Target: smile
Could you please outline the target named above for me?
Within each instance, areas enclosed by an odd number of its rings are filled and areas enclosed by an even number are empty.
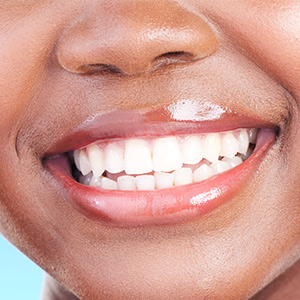
[[[106,145],[102,143],[96,143],[70,153],[75,163],[73,174],[79,174],[78,181],[83,184],[104,189],[117,190],[149,190],[169,188],[203,181],[215,175],[229,170],[237,166],[250,157],[255,147],[258,129],[254,128],[249,130],[241,129],[220,133],[215,133],[162,137],[154,139],[132,139],[110,142]]]
[[[188,221],[209,213],[234,197],[247,183],[259,167],[264,157],[276,139],[277,133],[276,129],[253,127],[242,127],[225,131],[197,132],[161,135],[153,138],[138,136],[128,138],[124,137],[98,138],[94,135],[86,139],[83,146],[79,146],[78,136],[83,136],[84,129],[69,138],[65,138],[63,143],[55,148],[56,153],[47,156],[44,162],[45,166],[58,182],[64,197],[78,212],[91,219],[110,226],[126,227],[152,225],[164,225]],[[73,140],[74,150],[68,150],[68,143]],[[57,149],[64,149],[61,154],[57,154]]]

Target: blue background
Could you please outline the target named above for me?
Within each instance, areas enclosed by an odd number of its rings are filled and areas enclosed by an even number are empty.
[[[0,300],[39,300],[40,298],[42,285],[43,271],[18,250],[8,242],[0,234]]]

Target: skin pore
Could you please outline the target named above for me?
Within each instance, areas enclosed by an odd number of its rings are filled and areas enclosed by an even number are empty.
[[[48,273],[44,299],[249,299],[299,299],[300,255],[300,150],[299,129],[300,80],[300,3],[296,0],[116,0],[112,1],[80,0],[55,1],[41,0],[0,0],[0,90],[1,108],[0,115],[1,143],[0,168],[0,232]],[[206,105],[223,108],[227,115],[241,115],[279,129],[278,137],[255,172],[230,200],[210,213],[189,221],[168,225],[118,227],[96,222],[78,212],[66,200],[65,192],[45,166],[43,162],[51,147],[70,131],[94,116],[119,111],[153,112],[162,107],[172,107],[183,102],[183,110],[190,102],[201,112]],[[120,120],[116,117],[111,122],[115,129]]]

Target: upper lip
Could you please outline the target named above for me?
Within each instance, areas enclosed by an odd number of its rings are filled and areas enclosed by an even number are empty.
[[[86,146],[96,141],[121,138],[144,137],[149,138],[161,136],[198,133],[220,132],[224,131],[233,130],[240,128],[274,128],[278,127],[273,123],[253,117],[248,117],[242,114],[231,112],[224,108],[217,118],[208,117],[202,121],[187,120],[176,120],[166,106],[147,111],[118,111],[101,114],[91,117],[75,128],[64,134],[48,148],[44,156],[45,157],[61,153],[72,151]]]

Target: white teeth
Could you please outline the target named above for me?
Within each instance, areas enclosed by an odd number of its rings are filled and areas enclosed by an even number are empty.
[[[224,172],[230,169],[231,167],[229,163],[225,161],[218,161],[216,162],[211,164],[211,167],[213,171],[214,175],[217,174]]]
[[[123,171],[124,169],[124,164],[123,149],[120,147],[114,144],[109,144],[106,148],[104,154],[105,159],[104,160],[105,169],[109,172],[113,174],[119,173]]]
[[[153,167],[155,172],[169,172],[182,167],[182,157],[178,142],[176,137],[166,137],[164,138],[160,138],[154,141],[153,156]]]
[[[238,137],[239,148],[238,152],[242,154],[246,154],[247,151],[249,146],[249,137],[248,133],[246,129],[242,129],[239,134]]]
[[[86,154],[84,150],[79,150],[79,155],[77,159],[77,163],[79,164],[78,168],[84,176],[85,175],[86,175],[92,171],[88,156]]]
[[[211,167],[205,164],[204,164],[198,168],[194,171],[193,178],[194,182],[199,182],[207,179],[214,175]]]
[[[203,157],[210,161],[211,162],[216,162],[218,159],[220,155],[221,147],[221,142],[220,135],[217,133],[210,133],[206,135],[204,140],[203,143]]]
[[[123,176],[118,177],[117,181],[118,185],[118,189],[121,190],[136,190],[136,187],[135,178],[132,176],[125,175]]]
[[[126,142],[125,153],[124,166],[125,164],[125,172],[128,174],[140,174],[152,172],[153,168],[150,149],[149,148],[148,144],[145,140],[137,139],[131,139]]]
[[[100,187],[98,188],[102,187],[101,181],[102,181],[100,177],[92,176],[91,177],[89,181],[89,185],[95,187]]]
[[[104,189],[123,190],[149,190],[169,188],[176,186],[184,185],[205,180],[216,174],[224,172],[237,166],[250,157],[253,151],[259,129],[253,128],[217,133],[197,134],[175,137],[177,136],[169,136],[150,140],[139,138],[129,139],[124,142],[115,140],[111,143],[104,145],[93,144],[83,149],[75,150],[73,154],[74,162],[78,170],[83,174],[79,176],[79,182],[83,184]]]
[[[256,144],[257,137],[258,131],[258,129],[256,128],[251,128],[249,131],[249,142],[253,144]]]
[[[155,185],[156,189],[158,189],[169,188],[173,186],[173,174],[169,173],[155,173]]]
[[[189,168],[181,168],[177,170],[176,169],[173,173],[174,179],[174,185],[177,186],[189,184],[193,182],[193,177],[192,170]]]
[[[155,180],[153,175],[141,175],[136,177],[136,186],[138,190],[154,190],[155,186]]]
[[[227,132],[229,133],[225,133],[221,140],[221,148],[220,155],[232,158],[236,155],[239,149],[239,143],[235,137],[234,136],[232,132]]]
[[[200,162],[203,157],[202,156],[202,146],[200,137],[194,136],[190,136],[182,142],[181,147],[182,156],[184,165],[185,164],[196,164]]]
[[[221,160],[224,161],[230,164],[231,168],[232,168],[242,163],[243,161],[241,157],[236,156],[232,158],[229,158],[225,157]]]
[[[100,148],[96,145],[92,145],[88,147],[87,148],[87,152],[88,156],[92,171],[95,177],[100,177],[103,173],[105,171],[104,164],[104,158],[103,153]]]
[[[73,155],[74,159],[75,166],[76,166],[78,170],[81,170],[80,166],[80,162],[79,158],[80,152],[82,150],[75,150]]]
[[[101,180],[101,188],[104,189],[113,190],[117,190],[118,188],[117,183],[115,181],[105,177],[102,177]]]

